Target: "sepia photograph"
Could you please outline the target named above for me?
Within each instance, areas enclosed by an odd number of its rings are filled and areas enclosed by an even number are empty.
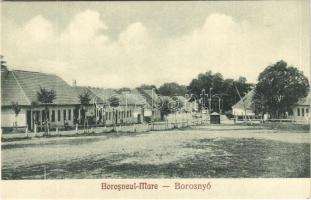
[[[157,189],[158,185],[133,181],[137,179],[201,179],[203,184],[186,184],[175,182],[170,188],[188,190],[213,190],[213,184],[203,180],[213,179],[262,178],[299,178],[310,179],[310,50],[310,1],[296,1],[89,1],[3,1],[1,5],[1,182],[27,180],[64,180],[111,179],[115,180],[132,179],[133,184],[117,186],[105,182],[100,184],[101,190],[142,189]]]

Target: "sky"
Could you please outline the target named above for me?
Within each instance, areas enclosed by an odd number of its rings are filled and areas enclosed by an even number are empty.
[[[10,69],[26,70],[57,74],[70,84],[76,79],[78,85],[112,88],[128,87],[132,88],[143,84],[154,84],[158,86],[166,82],[174,82],[187,85],[200,73],[204,73],[210,70],[222,73],[225,78],[237,78],[242,75],[250,82],[256,83],[259,74],[268,66],[282,59],[303,71],[305,75],[309,77],[310,55],[310,44],[309,1],[216,1],[156,2],[54,2],[2,2],[1,9],[1,53],[4,57]]]

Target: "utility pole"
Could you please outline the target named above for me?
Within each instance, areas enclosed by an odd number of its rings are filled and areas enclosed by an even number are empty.
[[[209,111],[211,114],[211,99],[212,101],[211,96],[211,92],[213,88],[210,88],[209,91],[210,94],[209,95],[210,99],[209,97]]]
[[[152,124],[154,120],[154,88],[152,88],[152,117],[151,115],[152,119]]]
[[[125,97],[126,102],[126,106],[125,111],[126,109],[125,114],[125,121],[127,124],[128,114],[128,108],[127,95],[128,95],[126,92]]]

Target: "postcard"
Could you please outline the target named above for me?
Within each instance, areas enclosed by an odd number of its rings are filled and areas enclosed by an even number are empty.
[[[272,198],[311,198],[310,161],[310,30],[310,0],[295,1],[34,1],[1,1],[1,199],[74,199],[129,198],[133,199]]]

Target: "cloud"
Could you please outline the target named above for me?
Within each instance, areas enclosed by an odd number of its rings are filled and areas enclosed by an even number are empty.
[[[83,12],[76,15],[72,20],[60,37],[61,41],[65,43],[65,42],[69,43],[73,45],[80,45],[85,43],[92,44],[101,44],[107,41],[108,39],[102,32],[107,29],[107,27],[104,22],[100,19],[100,14],[97,12],[91,10],[87,10]]]
[[[109,29],[99,13],[93,10],[86,10],[75,15],[63,30],[59,30],[58,24],[53,24],[43,16],[36,16],[23,25],[18,25],[13,22],[6,24],[7,29],[3,46],[3,53],[6,57],[9,64],[15,65],[22,69],[56,73],[69,82],[76,79],[80,85],[86,85],[106,87],[134,87],[143,83],[159,85],[167,81],[176,81],[183,84],[188,84],[198,73],[210,70],[221,73],[226,77],[236,78],[242,75],[255,82],[258,75],[268,64],[283,59],[296,66],[308,73],[309,47],[301,43],[303,32],[295,33],[281,32],[279,25],[270,27],[262,26],[245,21],[237,21],[229,15],[218,13],[210,14],[202,25],[175,38],[165,38],[157,36],[141,22],[137,21],[130,24],[121,31],[116,39],[110,38],[105,32]],[[289,26],[295,26],[292,22]]]

